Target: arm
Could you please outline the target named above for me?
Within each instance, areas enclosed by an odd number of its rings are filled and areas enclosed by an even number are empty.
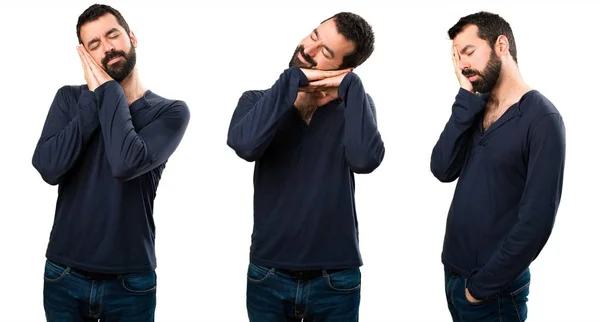
[[[247,92],[242,95],[234,112],[230,123],[227,140],[227,144],[242,158],[250,162],[254,161],[260,158],[269,145],[276,132],[279,120],[288,112],[294,108],[294,104],[300,87],[308,85],[308,79],[299,68],[291,68],[284,71],[272,87],[261,98],[255,92]]]
[[[433,149],[430,164],[430,170],[437,179],[442,182],[451,182],[457,179],[462,168],[466,155],[470,131],[478,114],[485,108],[486,101],[483,99],[463,88],[460,88],[452,108],[451,116]]]
[[[339,94],[345,105],[344,114],[345,118],[344,143],[343,141],[347,162],[354,173],[369,173],[375,170],[381,163],[384,157],[385,151],[384,145],[377,127],[375,106],[370,96],[366,94],[362,83],[359,77],[353,73],[348,73],[343,79],[339,87]]]
[[[45,182],[51,185],[59,184],[65,175],[74,165],[82,153],[92,134],[98,128],[97,101],[93,92],[83,89],[77,102],[73,101],[69,94],[69,87],[65,86],[57,92],[49,110],[41,135],[34,152],[32,160],[33,166],[40,174]],[[77,114],[71,118],[69,114],[69,104],[77,104]]]
[[[142,129],[137,132],[133,125],[128,103],[122,88],[116,81],[111,80],[98,87],[95,91],[99,101],[99,121],[106,149],[106,156],[109,162],[114,177],[126,181],[133,179],[151,170],[167,161],[181,141],[189,123],[190,113],[186,104],[181,101],[176,101],[156,119]]]
[[[472,296],[478,299],[484,299],[503,290],[511,284],[538,256],[550,236],[561,197],[565,157],[565,129],[562,119],[559,114],[550,114],[543,117],[534,129],[530,138],[526,183],[519,207],[519,221],[512,229],[501,246],[485,265],[469,279],[467,287]]]

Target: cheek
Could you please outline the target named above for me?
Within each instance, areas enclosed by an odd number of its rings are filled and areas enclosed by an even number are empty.
[[[326,58],[323,54],[318,54],[314,59],[317,63],[317,69],[324,70],[331,70],[336,69],[340,66],[341,62],[338,63],[336,60],[330,60]]]

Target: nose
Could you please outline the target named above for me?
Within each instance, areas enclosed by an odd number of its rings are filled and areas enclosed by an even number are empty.
[[[102,47],[103,45],[103,49],[106,54],[114,50],[114,46],[111,43],[107,42],[103,42]]]
[[[314,57],[318,51],[319,46],[320,46],[319,42],[315,42],[304,46],[304,52],[308,55],[312,57]]]
[[[463,70],[470,67],[470,65],[462,56],[459,60],[459,67],[462,71]]]

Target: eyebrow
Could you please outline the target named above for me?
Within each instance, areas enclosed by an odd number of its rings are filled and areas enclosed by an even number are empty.
[[[332,59],[335,58],[335,53],[330,48],[325,45],[323,45],[326,50],[328,51],[332,58]],[[319,34],[316,28],[313,31],[317,37],[318,38],[319,38]]]
[[[88,47],[89,48],[93,44],[100,41],[101,40],[97,37],[89,41],[87,45]],[[116,28],[112,28],[106,32],[105,35],[106,36],[108,36],[113,33],[120,31]]]
[[[460,52],[460,54],[466,54],[466,51],[468,51],[466,50],[476,47],[472,45],[468,45],[464,47]]]

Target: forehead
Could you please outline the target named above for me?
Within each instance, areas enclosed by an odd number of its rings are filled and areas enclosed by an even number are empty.
[[[354,51],[354,44],[350,41],[346,40],[344,36],[339,33],[334,20],[333,19],[329,19],[318,26],[316,29],[319,39],[323,41],[324,44],[334,51],[336,55],[345,55],[350,52]]]
[[[86,41],[98,37],[103,36],[107,31],[115,28],[123,32],[125,30],[120,25],[114,15],[107,13],[95,20],[84,24],[81,28],[80,32],[81,34],[82,40]]]
[[[482,42],[486,41],[478,37],[478,27],[475,25],[467,25],[461,32],[457,34],[453,41],[453,45],[459,46],[459,49],[466,46],[471,45],[476,45]]]

